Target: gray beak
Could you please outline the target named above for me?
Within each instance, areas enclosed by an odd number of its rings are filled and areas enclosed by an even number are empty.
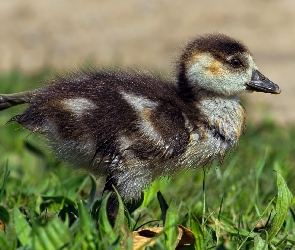
[[[269,93],[274,94],[280,94],[281,92],[281,90],[278,85],[277,85],[264,76],[264,75],[257,70],[252,71],[252,75],[251,79],[249,83],[247,83],[247,90],[252,90],[252,91]]]

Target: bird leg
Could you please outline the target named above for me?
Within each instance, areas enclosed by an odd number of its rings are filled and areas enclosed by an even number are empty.
[[[106,208],[107,210],[107,215],[110,223],[113,227],[115,224],[118,213],[119,204],[117,194],[114,189],[116,189],[120,196],[120,188],[121,187],[116,184],[117,183],[116,179],[112,176],[109,175],[106,180],[106,183],[103,192],[103,194],[110,194],[109,198],[108,199]],[[137,208],[140,206],[143,201],[144,197],[144,195],[142,191],[139,199],[128,201],[126,202],[122,196],[122,200],[124,205],[124,209],[128,210],[130,214],[131,213]]]

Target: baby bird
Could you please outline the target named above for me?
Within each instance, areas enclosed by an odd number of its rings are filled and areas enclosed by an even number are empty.
[[[137,200],[141,197],[141,191],[157,178],[165,175],[172,176],[182,171],[207,165],[216,159],[222,161],[227,152],[237,145],[241,134],[245,128],[245,110],[236,96],[241,93],[257,91],[275,94],[281,93],[280,88],[259,72],[249,51],[242,43],[222,34],[207,34],[191,41],[184,49],[178,61],[178,77],[176,83],[153,75],[132,71],[102,69],[73,73],[64,77],[56,77],[50,85],[35,90],[14,94],[0,95],[0,110],[23,103],[28,103],[27,109],[21,114],[9,119],[17,122],[31,131],[43,134],[47,137],[52,149],[59,158],[81,168],[86,169],[98,176],[107,176],[105,190],[112,190],[114,185],[125,203]],[[116,214],[116,199],[113,193],[108,204],[108,211],[110,218]]]

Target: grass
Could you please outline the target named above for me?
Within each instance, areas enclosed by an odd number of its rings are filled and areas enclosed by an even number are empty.
[[[162,226],[165,218],[164,233],[160,234],[154,246],[146,249],[173,249],[176,243],[178,223],[192,230],[196,238],[195,245],[186,246],[185,249],[295,249],[295,203],[289,191],[295,192],[295,161],[295,127],[281,128],[268,119],[259,125],[248,124],[246,132],[242,137],[239,147],[226,157],[221,167],[214,164],[209,168],[193,170],[179,175],[171,180],[164,178],[156,181],[145,192],[145,200],[131,215],[120,207],[118,221],[113,229],[107,221],[105,207],[106,199],[100,196],[103,186],[103,180],[94,177],[80,170],[74,169],[56,160],[47,148],[45,140],[41,136],[29,135],[29,131],[22,129],[16,124],[4,125],[10,117],[19,113],[25,107],[16,107],[0,113],[0,219],[5,223],[5,231],[0,231],[0,249],[121,249],[119,248],[132,249],[132,231],[143,225],[150,227]],[[0,75],[0,93],[11,93],[41,86],[40,81],[48,76],[49,70],[33,75],[25,75],[15,71]]]

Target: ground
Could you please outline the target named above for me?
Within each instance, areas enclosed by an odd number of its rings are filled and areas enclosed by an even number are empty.
[[[293,110],[295,103],[293,96],[295,89],[294,79],[295,59],[295,0],[252,0],[246,1],[224,0],[201,1],[191,0],[182,1],[156,0],[134,0],[116,1],[90,0],[86,1],[70,0],[54,0],[50,1],[42,0],[11,0],[9,1],[0,1],[0,56],[0,72],[9,71],[16,68],[26,72],[37,71],[45,67],[50,67],[57,71],[71,70],[87,63],[98,65],[117,65],[142,69],[158,70],[164,74],[172,72],[177,54],[188,39],[200,34],[211,32],[221,32],[242,40],[250,49],[261,72],[280,86],[282,90],[281,95],[257,94],[246,95],[249,121],[259,120],[268,115],[281,124],[287,124],[295,121],[295,114]]]

